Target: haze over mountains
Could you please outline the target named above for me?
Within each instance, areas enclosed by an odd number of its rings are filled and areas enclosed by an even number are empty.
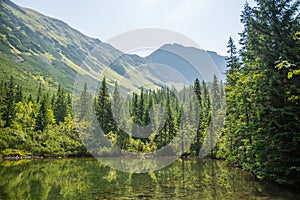
[[[68,91],[72,90],[77,74],[88,79],[98,80],[104,72],[110,86],[117,80],[122,82],[124,89],[130,90],[140,87],[139,83],[153,82],[158,86],[162,86],[167,82],[176,84],[177,81],[183,81],[188,84],[193,82],[197,78],[207,78],[216,73],[224,80],[224,73],[226,69],[226,62],[224,57],[218,55],[214,52],[210,52],[190,47],[185,47],[178,44],[167,44],[154,52],[145,58],[134,55],[125,54],[108,44],[87,36],[72,28],[65,23],[57,19],[50,18],[30,9],[20,7],[8,0],[0,0],[0,7],[0,79],[4,80],[12,75],[28,92],[32,92],[36,90],[36,86],[40,83],[45,87],[50,89],[59,84],[63,85]],[[174,72],[170,75],[170,70]]]

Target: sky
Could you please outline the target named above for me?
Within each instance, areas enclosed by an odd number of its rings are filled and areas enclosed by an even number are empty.
[[[196,42],[200,47],[206,50],[214,51],[221,55],[226,55],[226,48],[228,40],[230,36],[238,43],[239,38],[238,33],[242,31],[243,27],[240,23],[240,16],[245,0],[86,0],[84,1],[78,0],[13,0],[13,2],[24,7],[30,8],[48,16],[60,19],[84,34],[99,39],[104,42],[119,34],[137,29],[146,28],[152,28],[167,29],[181,34]],[[250,5],[254,0],[250,0]]]

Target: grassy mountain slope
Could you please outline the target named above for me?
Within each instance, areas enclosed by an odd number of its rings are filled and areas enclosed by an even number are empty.
[[[87,37],[76,30],[72,28],[62,21],[45,16],[35,11],[20,7],[7,0],[0,2],[0,48],[1,52],[0,57],[1,73],[0,78],[4,79],[13,74],[17,79],[17,81],[21,83],[27,80],[29,84],[24,84],[29,91],[36,86],[37,82],[41,82],[45,87],[52,87],[58,84],[62,84],[69,90],[71,90],[76,74],[76,72],[93,76],[95,68],[103,67],[121,53],[121,52],[107,44],[101,42],[100,40]],[[88,54],[96,45],[102,51],[93,62],[88,65],[82,63]]]
[[[46,88],[53,90],[59,84],[63,85],[70,93],[72,91],[75,79],[78,74],[84,77],[88,80],[92,80],[92,84],[97,84],[96,80],[99,80],[104,73],[110,86],[117,80],[121,82],[119,85],[126,91],[135,89],[139,87],[144,83],[153,82],[158,86],[164,85],[167,82],[176,83],[178,76],[168,77],[168,71],[161,70],[159,64],[168,65],[186,78],[191,84],[196,77],[201,78],[199,74],[193,72],[187,63],[171,55],[167,55],[160,50],[165,49],[170,50],[178,53],[193,60],[203,67],[210,68],[207,65],[207,59],[201,59],[207,55],[206,51],[175,45],[166,45],[152,54],[148,57],[142,58],[136,55],[129,55],[125,54],[106,43],[101,42],[100,40],[88,37],[59,20],[45,16],[33,10],[21,7],[8,0],[0,0],[0,80],[7,80],[12,74],[15,78],[17,83],[23,86],[25,91],[32,93],[36,92],[37,85],[40,83]],[[218,66],[224,66],[224,58],[214,53],[208,53],[214,61],[218,61]]]

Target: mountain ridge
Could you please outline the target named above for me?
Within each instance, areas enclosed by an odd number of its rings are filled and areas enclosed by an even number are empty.
[[[108,72],[109,84],[113,85],[114,81],[121,79],[125,79],[129,91],[139,86],[135,83],[130,83],[130,72],[153,61],[148,57],[144,58],[136,55],[131,55],[125,54],[107,43],[101,42],[101,40],[84,35],[61,20],[46,16],[37,11],[19,6],[8,0],[2,0],[0,3],[0,57],[1,73],[0,78],[5,80],[10,75],[17,77],[17,81],[26,87],[29,92],[33,92],[39,82],[46,88],[54,88],[59,84],[64,86],[69,92],[72,91],[75,79],[78,74],[98,81],[102,71]],[[157,79],[150,70],[147,74],[152,79]],[[184,68],[177,68],[179,73],[184,73]],[[139,82],[144,82],[149,79],[141,77]],[[188,78],[191,83],[195,77],[192,76]],[[156,55],[162,47],[152,53]],[[189,47],[181,47],[188,51]],[[163,61],[157,64],[166,64]]]

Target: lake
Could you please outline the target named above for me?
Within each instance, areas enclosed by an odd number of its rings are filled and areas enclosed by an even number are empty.
[[[214,160],[186,159],[179,159],[169,166],[154,172],[138,174],[118,171],[111,168],[92,158],[77,158],[75,159],[56,159],[24,160],[14,161],[0,160],[0,199],[89,199],[194,199],[259,199],[300,199],[300,194],[298,194],[269,183],[256,180],[252,175],[239,169],[226,167],[225,162]]]

